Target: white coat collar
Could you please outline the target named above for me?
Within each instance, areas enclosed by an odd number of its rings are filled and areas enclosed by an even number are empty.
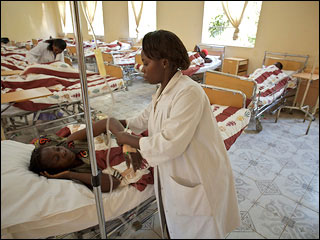
[[[160,91],[161,87],[159,87],[155,94],[152,97],[152,101],[155,103],[160,100],[160,99],[162,96],[163,95],[171,90],[176,84],[179,80],[182,75],[182,72],[179,70],[178,70],[171,79],[163,90],[161,94],[160,95]]]

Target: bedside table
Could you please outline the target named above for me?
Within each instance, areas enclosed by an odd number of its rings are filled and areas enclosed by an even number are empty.
[[[250,59],[244,58],[228,57],[230,58],[225,58],[223,62],[222,71],[223,72],[231,74],[244,76],[247,75],[247,72],[249,60]]]

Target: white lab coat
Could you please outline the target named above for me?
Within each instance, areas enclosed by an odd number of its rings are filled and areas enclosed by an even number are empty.
[[[29,51],[27,52],[26,57],[28,64],[39,63],[45,63],[57,61],[61,61],[64,62],[64,56],[63,52],[59,54],[57,54],[55,58],[53,51],[48,50],[47,48],[49,45],[49,43],[45,43],[43,40],[43,42],[39,42],[36,46]]]
[[[142,155],[154,169],[155,189],[159,208],[157,170],[159,170],[162,199],[169,231],[171,238],[224,238],[227,233],[233,231],[240,223],[240,217],[230,161],[215,118],[211,110],[209,101],[200,85],[187,76],[178,71],[173,77],[160,95],[159,90],[153,95],[151,104],[137,117],[126,120],[131,130],[138,134],[147,129],[149,136],[141,138],[139,142]]]

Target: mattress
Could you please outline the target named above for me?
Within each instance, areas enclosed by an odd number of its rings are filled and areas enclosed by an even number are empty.
[[[202,73],[203,73],[209,70],[214,70],[220,66],[221,65],[221,61],[218,56],[207,55],[207,57],[211,59],[213,61],[210,63],[204,63],[204,66],[200,67],[200,69],[196,72],[195,73],[195,74]]]
[[[98,224],[97,212],[94,193],[85,186],[69,180],[65,180],[47,179],[46,177],[38,176],[27,169],[29,164],[31,153],[34,147],[32,144],[26,144],[10,140],[5,140],[1,142],[1,238],[43,238],[56,235],[78,231]],[[104,207],[105,221],[111,220],[132,209],[154,195],[154,189],[153,185],[149,185],[141,192],[132,186],[127,185],[108,193],[102,193],[102,199]]]
[[[241,134],[248,125],[250,121],[251,113],[249,109],[232,107],[213,104],[211,108],[216,119],[223,139],[227,150],[229,150],[232,145]]]

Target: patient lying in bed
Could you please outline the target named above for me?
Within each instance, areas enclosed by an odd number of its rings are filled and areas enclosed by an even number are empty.
[[[32,172],[51,178],[62,179],[70,179],[81,183],[92,189],[91,180],[91,170],[88,147],[86,140],[86,128],[79,130],[71,134],[68,127],[61,129],[55,136],[54,134],[43,136],[33,141],[36,147],[32,153],[29,168]],[[153,185],[153,179],[152,172],[146,169],[147,163],[142,158],[139,152],[131,153],[131,158],[136,159],[140,162],[140,171],[134,171],[130,166],[130,161],[127,155],[122,153],[122,147],[111,147],[109,155],[109,164],[107,160],[108,149],[95,150],[96,159],[98,167],[102,171],[101,178],[101,188],[102,192],[108,192],[112,189],[116,189],[120,185],[126,185],[130,183],[141,191],[145,188],[148,183]],[[103,119],[93,124],[93,135],[96,137],[106,132],[106,126],[107,120]],[[110,119],[110,130],[113,134],[117,131],[123,131],[124,127],[115,119]],[[127,169],[116,167],[120,165],[125,163]]]

